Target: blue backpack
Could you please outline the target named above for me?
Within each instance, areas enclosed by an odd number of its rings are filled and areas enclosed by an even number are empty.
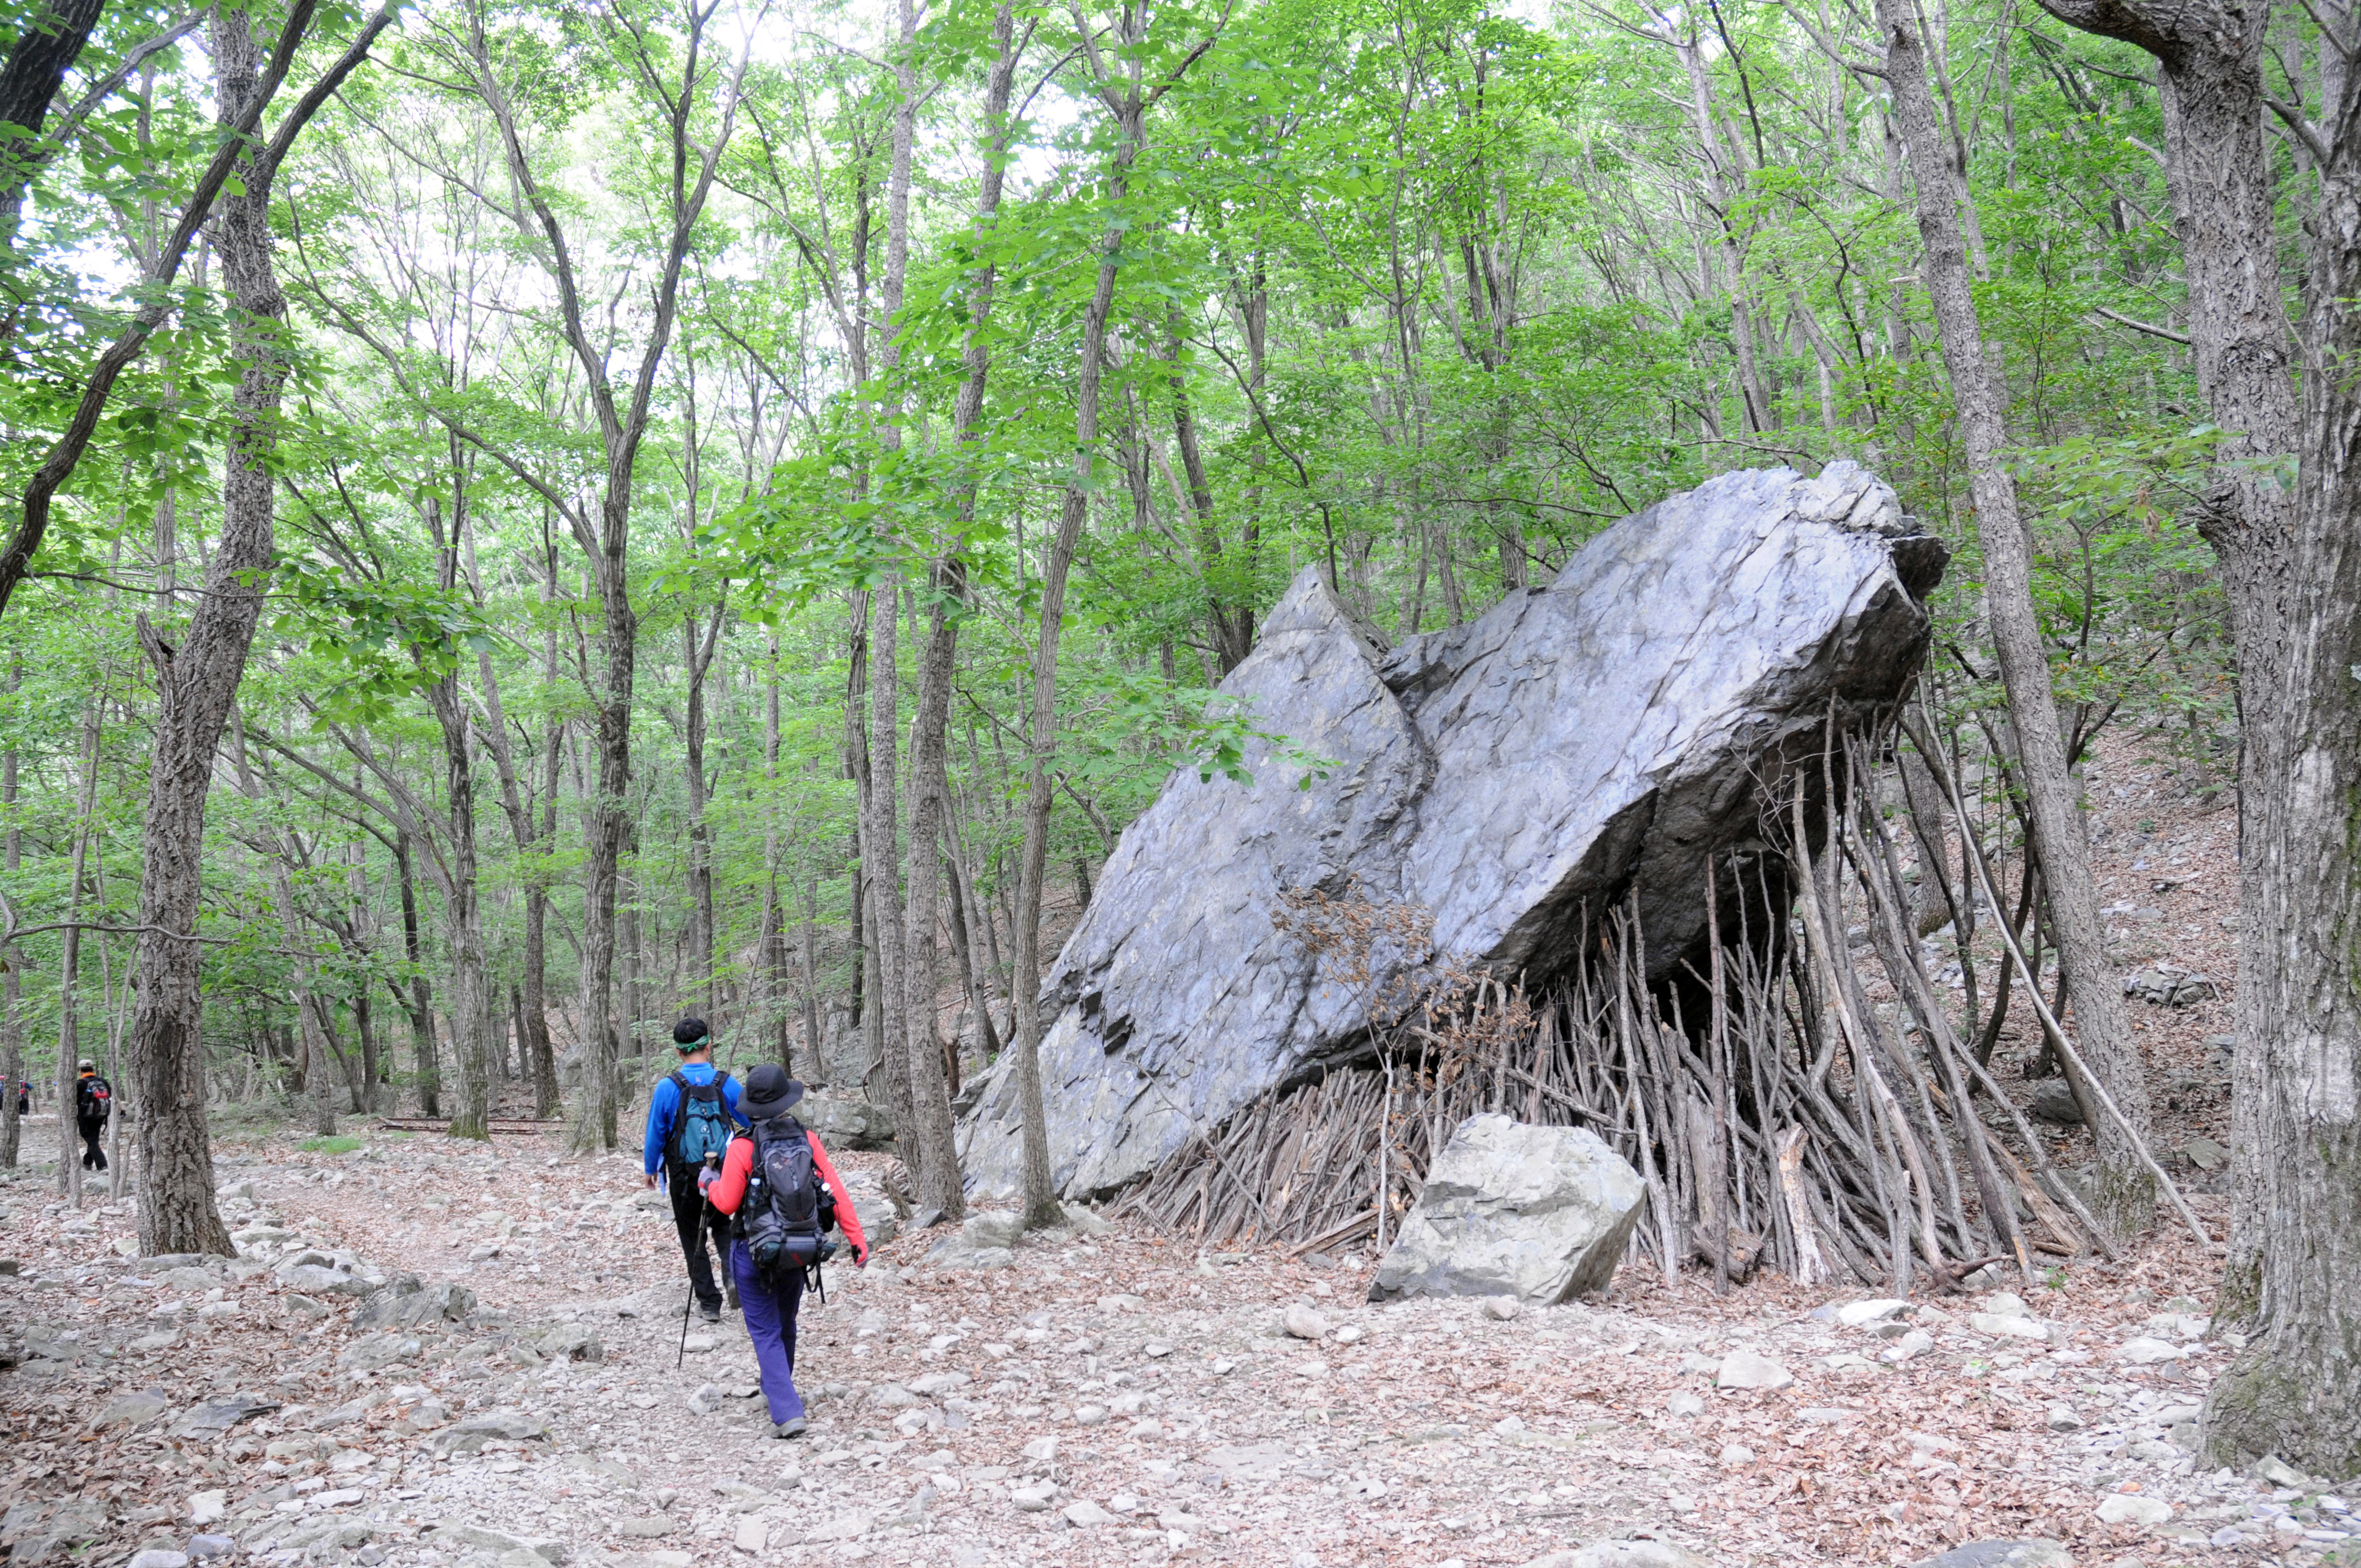
[[[675,1070],[667,1076],[679,1091],[680,1100],[667,1149],[668,1161],[675,1168],[701,1167],[708,1154],[717,1157],[724,1153],[733,1129],[724,1095],[729,1075],[717,1069],[709,1082],[701,1085],[688,1081],[681,1071]]]

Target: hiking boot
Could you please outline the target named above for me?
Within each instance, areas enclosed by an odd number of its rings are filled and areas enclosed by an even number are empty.
[[[700,1303],[698,1309],[700,1319],[706,1323],[718,1323],[721,1316],[721,1308],[717,1304]]]
[[[801,1416],[775,1425],[774,1434],[776,1439],[796,1439],[806,1435],[807,1429],[807,1420]]]

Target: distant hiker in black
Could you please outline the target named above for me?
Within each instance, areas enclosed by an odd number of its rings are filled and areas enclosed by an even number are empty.
[[[708,1208],[697,1180],[708,1155],[723,1156],[734,1128],[746,1124],[739,1110],[741,1085],[711,1065],[711,1039],[705,1021],[691,1016],[677,1023],[673,1034],[682,1065],[654,1085],[643,1140],[643,1170],[646,1186],[666,1185],[693,1290],[705,1321],[719,1321],[723,1298],[706,1244],[709,1240],[717,1254],[725,1247],[725,1234]]]
[[[85,1147],[82,1164],[84,1169],[106,1170],[109,1167],[101,1141],[111,1114],[111,1087],[104,1077],[97,1073],[93,1060],[84,1059],[80,1062],[75,1099],[76,1120]]]

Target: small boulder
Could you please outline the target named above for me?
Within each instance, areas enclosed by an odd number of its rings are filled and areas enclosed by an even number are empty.
[[[117,1397],[106,1405],[96,1419],[95,1424],[102,1430],[120,1427],[134,1430],[153,1424],[170,1411],[171,1404],[159,1390],[148,1389]]]
[[[1295,1338],[1316,1342],[1323,1338],[1329,1331],[1329,1323],[1322,1313],[1307,1306],[1297,1304],[1289,1307],[1283,1314],[1282,1326],[1287,1333]]]
[[[2095,1511],[2101,1522],[2111,1525],[2125,1523],[2150,1525],[2165,1522],[2171,1517],[2171,1506],[2158,1498],[2131,1494],[2111,1494],[2101,1500]]]
[[[897,1132],[890,1112],[862,1097],[808,1094],[796,1105],[796,1118],[807,1129],[819,1134],[829,1146],[866,1151],[886,1147],[894,1143]]]
[[[1480,1308],[1485,1315],[1497,1321],[1505,1321],[1512,1320],[1518,1316],[1521,1309],[1521,1302],[1516,1297],[1497,1296],[1485,1298]]]
[[[1094,1528],[1117,1522],[1117,1516],[1095,1503],[1086,1500],[1080,1500],[1062,1509],[1062,1516],[1071,1527],[1080,1529]]]
[[[1909,1302],[1896,1299],[1875,1299],[1851,1302],[1838,1308],[1835,1315],[1838,1321],[1846,1327],[1862,1327],[1872,1323],[1884,1321],[1908,1310]]]
[[[1626,1248],[1644,1195],[1643,1183],[1629,1164],[1587,1129],[1525,1125],[1503,1115],[1479,1113],[1461,1124],[1431,1166],[1422,1195],[1374,1277],[1367,1297],[1374,1302],[1413,1294],[1512,1296],[1548,1305],[1607,1286]]]
[[[2181,1148],[2182,1157],[2196,1169],[2210,1173],[2223,1168],[2229,1157],[2229,1150],[2212,1139],[2200,1136],[2191,1140]]]
[[[2061,1080],[2045,1080],[2035,1090],[2027,1107],[2027,1113],[2033,1119],[2061,1126],[2080,1125],[2083,1121],[2082,1113],[2067,1084]]]
[[[1970,1315],[1969,1325],[1973,1332],[1990,1336],[2034,1339],[2047,1339],[2048,1330],[2042,1322],[2029,1317],[1991,1313],[1974,1313]]]
[[[1989,1541],[1966,1543],[1913,1564],[1911,1568],[2073,1568],[2073,1560],[2060,1541],[2037,1539]]]
[[[2185,1353],[2182,1347],[2158,1338],[2144,1336],[2129,1340],[2117,1352],[2118,1359],[2132,1365],[2148,1365],[2180,1359]]]
[[[1786,1387],[1793,1382],[1793,1375],[1784,1365],[1774,1359],[1752,1351],[1741,1350],[1731,1353],[1723,1359],[1714,1376],[1718,1388],[1773,1389]]]

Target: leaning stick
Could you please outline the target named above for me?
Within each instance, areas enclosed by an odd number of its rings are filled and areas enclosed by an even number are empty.
[[[2027,996],[2053,1046],[2089,1086],[2147,1168],[2156,1177],[2180,1218],[2209,1254],[2217,1244],[2189,1207],[2172,1179],[2154,1157],[2144,1140],[2116,1103],[2103,1081],[2086,1065],[2044,1000],[2028,964],[2005,920],[1995,920],[2001,938],[2026,986]],[[1980,881],[1996,913],[2002,905],[1981,847],[1964,829]],[[1953,809],[1964,825],[1966,819],[1963,805],[1956,798],[1955,783],[1945,769],[1946,794],[1953,796]]]

